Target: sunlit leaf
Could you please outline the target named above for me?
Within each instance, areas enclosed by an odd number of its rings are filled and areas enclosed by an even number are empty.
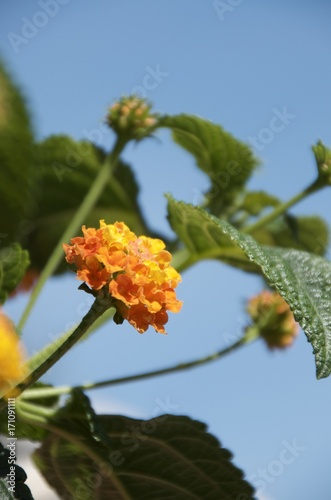
[[[317,377],[321,378],[330,375],[331,368],[331,262],[309,253],[297,250],[265,247],[256,242],[251,236],[240,232],[228,223],[209,214],[204,210],[185,203],[176,201],[169,197],[168,209],[170,222],[173,228],[189,250],[198,258],[217,256],[217,252],[222,252],[218,242],[225,235],[244,252],[248,259],[258,265],[269,285],[277,290],[290,306],[296,319],[300,324],[312,345],[316,363]]]
[[[196,160],[197,166],[209,176],[212,188],[206,194],[207,204],[212,213],[219,214],[226,210],[228,206],[232,204],[238,192],[243,188],[258,162],[249,146],[231,135],[220,126],[199,117],[191,115],[182,114],[174,116],[166,116],[162,118],[160,125],[171,129],[175,142],[192,154]]]

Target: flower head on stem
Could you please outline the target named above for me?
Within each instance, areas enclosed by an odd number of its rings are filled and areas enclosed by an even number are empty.
[[[151,105],[144,99],[134,95],[132,96],[124,96],[110,107],[106,120],[108,124],[115,132],[119,136],[124,136],[129,139],[139,140],[150,135],[155,129],[158,123],[158,114],[151,114]]]
[[[287,347],[293,344],[294,340],[298,333],[299,328],[287,303],[278,293],[265,290],[250,299],[247,306],[247,310],[252,320],[254,325],[258,330],[260,335],[266,342],[270,349]]]
[[[83,237],[71,238],[71,245],[63,244],[67,262],[74,265],[77,271],[77,278],[87,284],[93,292],[105,288],[109,291],[120,319],[125,319],[141,333],[147,330],[150,325],[158,332],[165,333],[164,325],[169,321],[167,311],[176,312],[180,311],[182,304],[176,297],[175,288],[181,280],[179,273],[170,265],[171,254],[165,250],[165,245],[161,240],[143,236],[137,237],[122,221],[110,225],[101,220],[99,229],[82,227]]]

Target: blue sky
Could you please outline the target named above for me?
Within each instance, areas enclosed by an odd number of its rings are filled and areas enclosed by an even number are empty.
[[[252,189],[266,189],[285,200],[313,180],[315,168],[311,147],[319,138],[331,146],[330,121],[331,112],[330,27],[331,4],[326,0],[291,2],[180,0],[112,0],[53,0],[52,16],[45,13],[49,2],[29,0],[12,2],[3,0],[0,6],[0,53],[28,99],[37,137],[41,139],[53,133],[65,133],[77,139],[92,137],[100,146],[109,147],[113,136],[102,126],[107,107],[118,97],[142,86],[157,111],[164,113],[192,113],[214,121],[239,138],[249,142],[268,128],[273,117],[285,108],[290,117],[286,126],[256,152],[263,163],[249,184]],[[211,432],[234,453],[235,461],[253,479],[260,479],[259,498],[267,500],[328,499],[331,486],[329,470],[330,453],[331,379],[316,381],[312,350],[302,331],[294,347],[284,352],[269,352],[261,341],[219,362],[185,373],[100,390],[90,395],[100,408],[113,408],[130,416],[151,417],[155,408],[169,400],[173,412],[206,422]],[[56,384],[75,384],[144,371],[183,361],[218,350],[230,338],[239,336],[246,321],[244,305],[247,298],[261,290],[261,280],[215,262],[204,262],[184,274],[178,293],[184,304],[183,312],[170,318],[167,337],[150,332],[140,336],[128,325],[107,325],[67,355],[43,380]],[[171,142],[169,134],[163,131],[157,140],[146,141],[125,151],[124,158],[131,163],[141,186],[140,199],[147,219],[153,228],[172,234],[166,219],[165,192],[171,192],[175,198],[194,203],[207,185],[207,178],[195,168],[193,159]],[[69,274],[49,281],[25,329],[24,340],[31,353],[79,320],[89,300],[77,287],[74,275]],[[321,214],[331,224],[329,189],[325,190],[293,208],[293,214]],[[13,318],[18,319],[27,297],[21,296],[8,303],[6,309]],[[284,452],[295,440],[298,444],[293,461],[281,462]],[[145,89],[146,75],[157,72],[155,89]],[[262,480],[263,468],[269,472],[267,478]],[[221,4],[228,6],[222,15]]]

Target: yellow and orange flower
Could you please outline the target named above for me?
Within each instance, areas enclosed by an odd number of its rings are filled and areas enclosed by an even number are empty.
[[[295,320],[293,314],[285,300],[276,292],[265,290],[248,301],[247,310],[258,329],[261,336],[266,342],[269,348],[284,348],[292,345],[299,331],[299,325]]]
[[[145,332],[150,324],[158,332],[165,333],[164,325],[169,321],[167,311],[179,312],[183,303],[177,299],[174,289],[181,280],[179,273],[170,265],[171,254],[165,250],[165,245],[161,240],[142,236],[138,237],[122,222],[108,225],[101,219],[99,229],[82,227],[83,237],[71,238],[71,245],[63,244],[67,262],[76,266],[78,279],[87,283],[92,290],[99,290],[106,285],[111,295],[115,300],[118,313],[131,324],[141,333]]]
[[[0,311],[0,392],[6,391],[14,383],[22,379],[25,373],[23,355],[19,342],[19,339],[17,335],[13,324],[9,318]]]

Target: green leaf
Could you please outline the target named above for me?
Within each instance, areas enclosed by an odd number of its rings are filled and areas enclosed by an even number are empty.
[[[224,234],[220,230],[212,231],[212,234],[203,233],[201,230],[201,221],[199,217],[186,218],[185,213],[177,214],[177,209],[173,209],[173,203],[177,203],[168,196],[169,202],[168,208],[171,226],[192,255],[192,260],[209,259],[219,259],[223,262],[246,271],[251,272],[260,273],[259,267],[252,261],[250,261],[242,250]]]
[[[28,246],[33,267],[41,270],[55,246],[84,198],[106,158],[105,152],[86,141],[77,142],[65,136],[51,136],[37,146],[37,153],[41,182],[43,187],[38,200],[38,211],[35,216],[34,226],[29,238]],[[135,233],[144,234],[148,231],[137,201],[138,187],[130,167],[120,162],[112,179],[110,179],[97,204],[84,222],[87,227],[99,227],[99,220],[104,218],[106,222],[124,221]],[[67,270],[67,265],[64,260],[58,271]]]
[[[247,193],[242,203],[239,208],[254,216],[258,215],[267,207],[275,207],[280,203],[279,199],[273,196],[268,193],[261,191],[253,191]]]
[[[151,499],[164,500],[168,499],[179,500],[207,498],[220,500],[225,499],[244,498],[248,500],[253,498],[253,488],[242,478],[242,473],[231,461],[232,456],[229,451],[221,447],[216,438],[206,432],[206,426],[187,417],[168,415],[163,415],[150,420],[138,420],[120,416],[96,416],[87,399],[80,391],[75,391],[72,399],[52,423],[53,430],[34,455],[35,462],[51,486],[63,497],[75,500],[102,500],[108,498],[140,500]]]
[[[34,206],[34,197],[36,178],[36,169],[33,157],[33,139],[30,121],[23,97],[18,89],[9,76],[0,62],[0,198],[1,202],[0,225],[0,248],[9,245],[12,241],[20,241],[26,229],[27,220]]]
[[[331,263],[320,257],[298,250],[265,247],[259,244],[250,236],[240,232],[228,223],[213,216],[200,208],[176,201],[170,197],[168,206],[170,223],[177,234],[194,255],[196,259],[217,256],[217,252],[222,252],[218,242],[225,235],[244,252],[248,259],[258,265],[268,283],[272,288],[276,289],[289,305],[294,314],[295,319],[299,322],[308,339],[312,344],[316,362],[317,378],[327,377],[331,371]]]
[[[328,227],[324,220],[317,216],[309,217],[296,217],[288,215],[267,226],[266,230],[272,238],[272,243],[268,241],[268,245],[277,246],[285,248],[292,248],[302,250],[322,256],[324,255],[328,247],[329,237],[329,232]],[[257,232],[253,236],[260,242],[261,242]]]
[[[20,244],[14,243],[10,246],[0,250],[0,304],[4,303],[9,293],[14,290],[16,286],[20,283],[29,264],[29,259],[28,252],[21,249]]]
[[[166,116],[161,119],[161,126],[171,129],[175,141],[194,156],[198,167],[209,176],[211,183],[211,188],[206,194],[208,207],[213,213],[218,215],[232,205],[238,192],[242,190],[258,163],[252,152],[251,148],[246,144],[238,140],[220,126],[196,116],[182,114],[174,116]]]

